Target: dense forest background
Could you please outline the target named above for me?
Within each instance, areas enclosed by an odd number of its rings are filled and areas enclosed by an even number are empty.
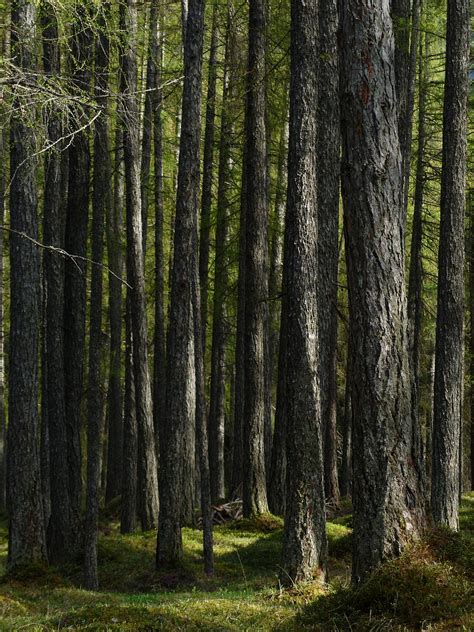
[[[467,0],[338,0],[163,1],[14,0],[0,4],[0,507],[8,524],[7,581],[50,582],[49,564],[71,582],[92,589],[121,589],[113,572],[127,575],[135,564],[156,568],[159,591],[189,584],[188,552],[193,551],[193,572],[226,586],[225,549],[234,545],[227,529],[252,533],[248,572],[291,590],[340,575],[367,587],[388,561],[414,549],[418,560],[444,551],[473,545],[458,532],[461,495],[474,489],[474,239],[472,84],[469,80],[470,7]],[[457,558],[446,575],[469,577],[456,594],[463,614],[472,592],[472,567]],[[3,599],[15,630],[15,583]],[[124,629],[164,629],[141,615]],[[109,569],[116,545],[130,564]],[[126,546],[143,532],[143,557]],[[271,629],[266,612],[247,629]],[[295,629],[318,620],[311,608]],[[472,494],[463,504],[469,532]],[[229,626],[209,623],[204,629],[241,629]],[[194,629],[190,621],[168,629]],[[298,594],[305,605],[315,594]],[[345,571],[333,560],[341,552]],[[371,629],[363,614],[359,629]]]

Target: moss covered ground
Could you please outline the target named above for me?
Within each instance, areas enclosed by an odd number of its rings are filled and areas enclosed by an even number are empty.
[[[388,562],[360,589],[349,588],[351,538],[350,515],[345,514],[328,524],[330,584],[323,588],[317,583],[282,591],[278,585],[282,529],[281,519],[266,515],[256,521],[243,521],[215,528],[216,573],[211,580],[202,573],[201,548],[201,532],[193,529],[183,529],[185,555],[181,567],[172,571],[154,572],[155,533],[121,536],[112,518],[101,525],[99,556],[101,591],[93,592],[81,589],[81,561],[59,569],[27,569],[15,577],[4,576],[0,581],[0,630],[52,631],[57,630],[132,630],[142,632],[164,630],[252,631],[279,630],[351,631],[412,630],[474,630],[474,494],[464,497],[461,521],[461,533],[434,532],[396,561]],[[7,545],[5,524],[0,528],[0,575],[4,570]]]

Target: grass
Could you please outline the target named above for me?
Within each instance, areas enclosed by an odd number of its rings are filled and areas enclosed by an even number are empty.
[[[82,590],[80,564],[73,564],[38,575],[33,569],[19,577],[4,579],[0,584],[0,630],[52,631],[57,630],[117,630],[147,632],[158,630],[221,631],[311,630],[329,632],[333,630],[474,630],[471,605],[474,573],[474,494],[463,501],[460,535],[437,531],[399,560],[386,563],[364,587],[354,590],[349,587],[351,537],[350,518],[347,514],[328,523],[330,585],[326,588],[311,584],[283,591],[277,588],[282,537],[282,521],[270,515],[251,521],[239,521],[215,529],[216,572],[213,578],[206,578],[202,572],[201,533],[193,529],[183,529],[184,555],[180,569],[154,573],[155,533],[121,536],[114,521],[102,524],[99,546],[100,592]],[[0,529],[0,565],[6,561],[6,530],[3,525]]]

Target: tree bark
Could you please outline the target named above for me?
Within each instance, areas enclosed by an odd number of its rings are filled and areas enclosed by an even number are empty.
[[[10,315],[9,400],[8,451],[7,458],[9,525],[8,566],[10,570],[25,564],[43,563],[46,559],[46,548],[40,480],[38,398],[38,365],[41,306],[40,256],[37,246],[13,231],[10,238],[10,284],[11,292]],[[17,100],[10,121],[10,165],[11,175],[10,198],[10,214],[11,228],[34,239],[38,238],[35,143],[34,128],[22,113]],[[14,0],[11,5],[12,61],[26,73],[36,72],[35,43],[36,10],[33,3],[22,0]]]
[[[183,509],[179,498],[183,492],[183,459],[185,455],[182,438],[194,430],[196,414],[196,378],[193,312],[193,279],[197,242],[196,236],[198,219],[200,122],[204,5],[203,0],[190,0],[186,32],[183,97],[174,243],[174,256],[172,272],[170,318],[167,352],[167,386],[163,452],[165,459],[160,465],[160,483],[161,507],[158,533],[156,562],[158,567],[168,564],[175,564],[182,554],[181,522]]]
[[[3,231],[0,230],[0,511],[6,511],[6,437],[7,433],[6,414],[5,369],[4,344],[4,247],[5,242]],[[5,135],[3,130],[0,130],[0,224],[3,225],[5,216],[5,195],[6,173],[5,165],[6,161],[5,142]]]
[[[127,0],[126,4],[121,5],[121,22],[125,34],[121,61],[123,88],[124,143],[127,219],[127,271],[129,283],[131,318],[133,337],[133,360],[137,425],[138,453],[138,508],[142,529],[145,531],[156,527],[158,518],[158,488],[150,377],[148,362],[146,304],[145,289],[143,241],[141,205],[138,119],[136,42],[137,24],[137,0]]]
[[[82,493],[82,465],[81,442],[83,383],[86,325],[86,262],[82,260],[74,262],[66,258],[65,265],[64,315],[64,373],[66,400],[67,440],[67,451],[69,467],[69,488],[72,524],[80,524]],[[89,130],[76,131],[69,149],[69,174],[65,242],[66,251],[83,257],[87,257],[87,244],[89,193],[89,168],[90,164],[89,139]],[[73,32],[70,43],[71,53],[70,58],[75,88],[79,94],[87,94],[90,88],[92,59],[92,31],[87,23],[90,4],[75,5]],[[79,537],[81,530],[76,530]]]
[[[122,244],[124,187],[123,176],[123,131],[122,126],[117,120],[115,134],[114,189],[113,203],[106,210],[106,230],[109,273],[109,312],[110,334],[108,400],[107,477],[105,499],[107,503],[121,494],[123,444],[123,402],[121,373],[122,369],[122,337],[123,333],[122,322],[122,282],[116,277],[123,277],[123,248]]]
[[[394,42],[388,0],[375,3],[371,0],[344,0],[341,8],[342,36],[343,184],[346,246],[353,359],[351,394],[353,414],[353,582],[360,582],[386,558],[399,554],[407,543],[418,535],[424,524],[423,501],[410,456],[410,394],[406,331],[406,299],[405,295],[401,160],[398,137],[394,63]]]
[[[339,229],[340,149],[339,68],[339,55],[337,37],[339,21],[337,0],[319,0],[318,60],[318,108],[316,145],[318,163],[316,175],[317,179],[318,245],[318,323],[320,356],[320,395],[323,437],[325,496],[337,503],[339,499],[339,489],[337,465],[337,302],[339,249],[338,245]]]
[[[288,180],[288,197],[285,227],[285,288],[287,305],[286,326],[286,381],[287,459],[287,490],[281,582],[286,585],[311,580],[317,575],[324,581],[326,561],[326,547],[324,483],[324,472],[322,446],[322,426],[318,369],[319,361],[318,314],[316,297],[318,258],[318,225],[316,173],[317,155],[315,151],[317,122],[317,52],[314,43],[317,39],[318,19],[318,2],[308,4],[303,0],[293,0],[291,6],[291,60]]]
[[[247,517],[268,511],[266,488],[264,434],[266,400],[265,395],[265,368],[264,364],[268,315],[268,203],[266,122],[265,109],[265,45],[266,11],[265,0],[251,0],[249,7],[248,69],[246,127],[247,161],[247,178],[245,268],[245,330],[244,375],[245,393],[243,435],[243,513]]]
[[[102,107],[102,114],[95,120],[94,133],[94,154],[93,177],[91,253],[94,263],[91,272],[89,359],[88,390],[87,459],[87,476],[86,493],[84,578],[86,587],[91,590],[97,590],[99,585],[98,576],[97,548],[103,443],[104,399],[103,383],[104,371],[104,345],[102,329],[102,314],[103,272],[102,268],[105,216],[111,211],[110,178],[111,174],[109,152],[107,106],[109,55],[108,19],[110,15],[110,2],[104,2],[98,17],[98,38],[96,42],[95,63],[95,95],[97,103]]]
[[[438,308],[436,332],[436,351],[434,397],[432,484],[431,497],[434,522],[456,530],[459,526],[459,499],[460,439],[462,415],[464,305],[464,225],[466,170],[469,26],[469,3],[465,0],[449,0],[447,9],[446,60],[443,123],[443,151],[441,185],[441,216],[438,267]]]
[[[201,315],[204,359],[206,354],[206,341],[208,306],[209,262],[211,219],[214,152],[215,119],[216,84],[217,76],[217,26],[218,4],[214,1],[211,30],[211,40],[209,58],[205,124],[203,159],[202,194],[201,203],[201,215],[199,249],[199,270],[201,294]]]
[[[48,411],[42,423],[48,425],[50,513],[47,530],[48,551],[50,560],[56,562],[65,559],[70,553],[73,544],[71,507],[69,489],[67,427],[64,374],[64,344],[62,311],[64,302],[64,259],[54,252],[44,251],[44,321],[43,364],[43,411]],[[64,201],[64,178],[66,163],[62,158],[63,147],[59,145],[57,149],[50,150],[45,159],[44,209],[43,240],[45,245],[64,249],[65,206]],[[43,65],[46,76],[54,80],[60,75],[60,54],[56,16],[49,3],[41,2],[41,17],[43,52]],[[48,143],[57,143],[65,133],[60,112],[54,105],[48,113],[47,129]]]

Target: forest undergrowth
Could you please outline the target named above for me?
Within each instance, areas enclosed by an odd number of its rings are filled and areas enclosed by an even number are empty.
[[[282,520],[272,516],[264,516],[256,520],[242,520],[215,528],[215,576],[210,579],[202,574],[201,533],[198,529],[183,529],[184,557],[180,570],[154,572],[155,532],[122,536],[114,516],[109,514],[102,520],[99,547],[101,591],[95,592],[81,589],[82,561],[59,568],[29,568],[14,576],[3,575],[0,585],[0,629],[37,631],[62,630],[133,630],[142,632],[164,630],[254,631],[265,630],[367,631],[398,630],[474,630],[474,493],[464,496],[461,512],[461,530],[459,534],[437,530],[397,560],[384,564],[362,588],[350,588],[351,517],[346,508],[328,524],[330,584],[323,589],[317,582],[283,590],[278,585],[282,536]],[[0,534],[0,574],[5,569],[7,546],[7,529],[3,521]]]

